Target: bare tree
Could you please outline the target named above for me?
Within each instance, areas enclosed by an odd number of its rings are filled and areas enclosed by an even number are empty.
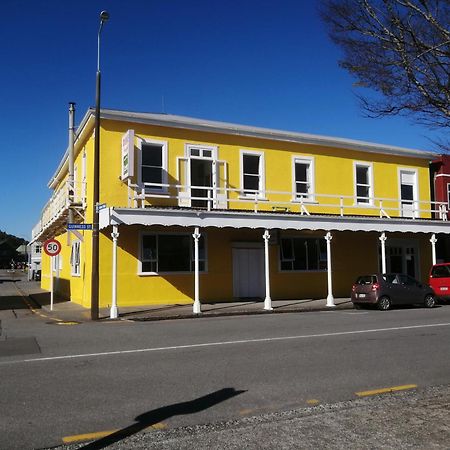
[[[450,127],[450,0],[322,0],[321,16],[329,28],[330,36],[343,50],[343,57],[339,64],[357,78],[356,85],[368,88],[365,93],[359,96],[363,107],[369,116],[376,117],[391,115],[411,115],[417,121],[432,127]],[[379,95],[371,95],[369,90],[376,91]]]

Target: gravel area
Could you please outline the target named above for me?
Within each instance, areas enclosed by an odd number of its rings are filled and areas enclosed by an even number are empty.
[[[157,449],[161,450],[224,449],[393,449],[450,449],[450,386],[440,386],[423,389],[385,394],[332,404],[244,418],[231,421],[157,431],[140,432],[127,437],[117,435],[87,443],[57,447],[58,449],[73,450],[82,448],[91,449]]]

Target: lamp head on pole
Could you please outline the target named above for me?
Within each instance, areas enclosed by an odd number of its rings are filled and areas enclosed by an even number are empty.
[[[104,10],[105,11],[101,11],[100,15],[100,19],[102,24],[109,20],[110,16],[108,12]]]

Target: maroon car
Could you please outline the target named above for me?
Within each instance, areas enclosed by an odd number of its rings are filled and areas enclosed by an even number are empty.
[[[432,308],[435,304],[435,296],[433,290],[429,285],[422,283],[408,275],[392,273],[394,274],[375,274],[360,276],[352,287],[351,300],[356,308],[366,305],[375,305],[381,310],[387,310],[393,305],[420,304],[428,308]]]

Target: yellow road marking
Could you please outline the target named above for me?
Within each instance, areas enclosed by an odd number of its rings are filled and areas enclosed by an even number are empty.
[[[55,324],[60,325],[78,325],[79,323],[80,322],[72,321],[59,321]]]
[[[320,403],[320,401],[316,399],[312,399],[305,401],[308,403],[306,404],[312,405],[316,405]]]
[[[418,387],[416,384],[408,384],[410,385],[397,386],[379,389],[365,391],[357,392],[355,394],[360,397],[376,395],[380,394],[393,392],[411,389],[414,389]]]
[[[154,424],[147,428],[147,429],[151,429],[156,430],[165,429],[167,428],[167,424],[163,423],[164,422],[160,422],[155,424]]]
[[[117,430],[102,431],[82,434],[63,437],[62,440],[64,444],[86,441],[95,440],[100,439],[121,431],[120,429],[115,429]],[[146,428],[145,430],[159,430],[167,428],[167,424],[163,422],[159,422],[152,425]]]
[[[246,415],[251,413],[255,411],[255,409],[242,409],[244,410],[240,410],[239,413],[241,415]]]
[[[70,443],[84,441],[93,440],[105,437],[118,431],[120,430],[111,430],[109,431],[105,431],[89,433],[70,436],[63,437],[62,440],[65,443]]]

